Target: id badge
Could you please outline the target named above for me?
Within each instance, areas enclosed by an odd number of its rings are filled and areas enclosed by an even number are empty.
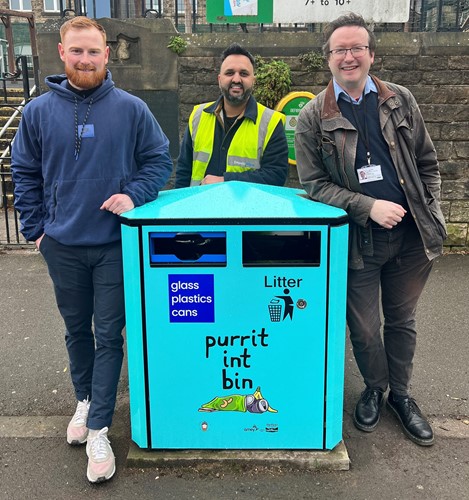
[[[361,168],[357,170],[359,182],[360,184],[378,181],[383,180],[382,172],[381,169],[381,165],[370,164]]]
[[[94,130],[94,125],[92,124],[87,124],[83,125],[79,125],[78,128],[78,135],[84,138],[91,138],[95,137]]]

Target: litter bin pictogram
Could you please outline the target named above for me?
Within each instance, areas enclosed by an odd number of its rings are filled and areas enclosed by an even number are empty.
[[[268,306],[270,318],[272,322],[280,322],[282,315],[282,305],[278,299],[272,299],[269,305]]]

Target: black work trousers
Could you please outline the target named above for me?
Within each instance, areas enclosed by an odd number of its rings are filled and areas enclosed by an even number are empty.
[[[410,216],[391,230],[377,227],[373,229],[373,241],[374,255],[370,257],[364,256],[364,269],[348,271],[347,320],[356,361],[365,383],[370,388],[386,391],[389,386],[395,395],[407,395],[409,390],[416,344],[416,306],[432,268],[432,263],[427,257],[419,232]],[[384,320],[383,334],[381,335],[381,323],[380,298]]]

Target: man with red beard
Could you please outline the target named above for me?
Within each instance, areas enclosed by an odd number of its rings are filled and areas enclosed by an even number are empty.
[[[106,66],[109,55],[105,31],[97,22],[85,17],[75,17],[64,23],[60,31],[59,56],[65,64],[66,75],[56,75],[45,78],[50,91],[33,100],[25,107],[12,150],[12,168],[15,187],[15,206],[20,215],[22,233],[28,241],[34,241],[46,261],[53,284],[58,307],[66,327],[65,341],[69,356],[71,377],[77,401],[76,411],[67,428],[67,442],[72,445],[86,444],[88,459],[87,477],[91,483],[101,482],[111,478],[115,471],[115,459],[107,435],[113,416],[123,356],[123,329],[125,322],[120,226],[118,215],[157,198],[159,190],[165,186],[172,169],[167,139],[151,112],[143,101],[115,87]]]
[[[206,184],[210,184],[233,180],[283,186],[288,174],[288,147],[284,129],[284,115],[257,103],[252,94],[255,79],[254,72],[255,62],[253,56],[245,49],[235,42],[223,52],[218,80],[221,95],[216,101],[195,106],[190,116],[188,125],[182,144],[176,170],[175,188]]]

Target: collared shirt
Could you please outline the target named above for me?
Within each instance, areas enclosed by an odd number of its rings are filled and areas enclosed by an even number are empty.
[[[378,92],[375,84],[368,74],[365,86],[364,91],[358,100],[352,98],[336,81],[333,77],[333,86],[336,100],[338,101],[340,97],[341,98],[356,105],[360,104],[363,98],[363,95],[365,95],[372,91],[376,93]]]

